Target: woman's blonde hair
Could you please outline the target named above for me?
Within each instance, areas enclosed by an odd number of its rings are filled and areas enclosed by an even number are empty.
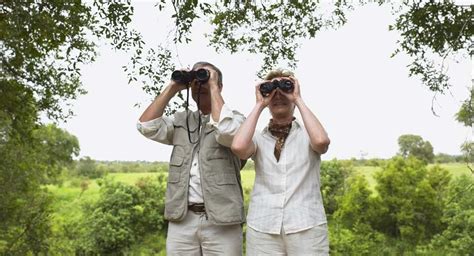
[[[294,76],[294,73],[291,71],[279,68],[278,69],[272,70],[268,73],[266,74],[265,79],[266,80],[271,80],[278,77],[285,77]]]

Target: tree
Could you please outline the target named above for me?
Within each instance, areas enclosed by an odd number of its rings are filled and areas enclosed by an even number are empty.
[[[2,2],[2,18],[0,22],[0,26],[2,33],[2,44],[0,44],[2,63],[0,80],[2,84],[15,83],[19,86],[33,95],[31,101],[39,112],[45,112],[49,118],[64,120],[73,113],[69,110],[65,110],[63,105],[70,106],[71,100],[86,92],[81,88],[80,77],[80,69],[82,65],[94,61],[96,54],[96,40],[103,35],[107,38],[111,38],[112,47],[118,49],[125,49],[133,45],[139,45],[141,41],[134,31],[127,29],[132,9],[129,2],[124,3],[120,1],[103,3],[94,2],[92,6],[79,1],[38,1],[33,3],[22,1],[9,1]],[[120,41],[116,39],[120,37]]]
[[[380,213],[387,213],[378,215],[373,225],[375,229],[393,238],[399,239],[403,242],[409,244],[414,245],[425,242],[443,229],[443,224],[441,219],[444,208],[445,210],[444,200],[450,177],[447,171],[438,167],[427,170],[426,164],[414,157],[409,157],[405,159],[398,156],[389,161],[382,171],[375,174],[375,180],[377,181],[376,190],[378,193]]]
[[[86,177],[92,179],[101,178],[104,174],[103,168],[99,167],[94,160],[89,157],[84,157],[79,160],[76,166],[76,168],[75,173],[80,176]]]
[[[345,163],[341,161],[335,160],[325,161],[321,164],[321,172],[320,176],[321,182],[321,192],[326,213],[329,217],[337,210],[338,206],[337,197],[343,194],[345,185],[346,179],[353,170],[352,166],[349,161]]]
[[[448,227],[440,233],[433,237],[430,243],[424,250],[435,252],[447,255],[469,255],[474,247],[474,222],[472,216],[474,216],[474,181],[472,176],[462,175],[454,180],[449,187],[446,206],[443,211],[442,221]]]
[[[353,228],[358,224],[363,224],[371,226],[373,220],[380,213],[375,213],[376,209],[381,210],[377,207],[377,203],[372,196],[372,192],[369,187],[367,181],[364,176],[360,175],[350,176],[347,182],[347,188],[345,188],[344,194],[337,197],[338,204],[338,208],[334,215],[334,220],[340,223],[349,229]]]
[[[125,48],[134,43],[139,44],[140,40],[134,40],[133,34],[125,29],[129,21],[128,3],[107,2],[100,5],[103,9],[97,15],[98,9],[78,1],[10,1],[2,1],[0,25],[1,37],[0,50],[2,65],[0,65],[0,185],[0,240],[0,254],[12,255],[47,254],[50,229],[50,212],[51,196],[42,186],[53,181],[64,165],[69,164],[73,155],[79,153],[79,146],[76,138],[53,125],[45,126],[39,122],[39,115],[44,114],[52,120],[64,120],[72,113],[63,106],[68,106],[76,97],[84,93],[79,80],[81,65],[94,61],[95,51],[94,36],[121,36],[120,42],[111,40],[113,48]]]
[[[41,185],[54,182],[64,166],[72,162],[72,156],[79,152],[79,146],[76,138],[65,131],[60,129],[53,125],[41,126],[31,125],[37,128],[22,130],[21,134],[11,127],[17,124],[17,119],[4,119],[4,121],[10,121],[11,125],[2,127],[2,142],[0,146],[0,186],[1,192],[0,197],[0,230],[0,253],[8,255],[10,254],[47,253],[48,249],[48,238],[50,234],[50,221],[52,197]],[[23,116],[18,118],[25,120],[29,117],[34,119],[34,111],[29,114],[25,112]]]
[[[406,158],[412,156],[424,161],[428,163],[432,162],[434,158],[433,147],[429,141],[424,141],[419,135],[415,135],[405,134],[407,135],[402,135],[398,138],[399,150],[400,155]]]

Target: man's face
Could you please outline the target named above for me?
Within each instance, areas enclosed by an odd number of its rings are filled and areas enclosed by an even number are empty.
[[[288,99],[280,89],[275,89],[277,90],[275,93],[268,106],[271,114],[273,118],[288,118],[293,116],[294,112],[295,104]],[[276,78],[272,80],[280,80],[285,78]]]
[[[195,102],[198,103],[198,97],[199,99],[199,109],[203,110],[204,111],[210,110],[211,106],[211,95],[209,82],[212,79],[217,79],[215,78],[217,74],[213,76],[211,73],[210,79],[207,82],[200,85],[200,87],[196,80],[192,82],[191,85],[192,97]],[[198,66],[193,69],[194,71],[203,68],[207,69],[210,72],[215,72],[212,68],[205,66]]]

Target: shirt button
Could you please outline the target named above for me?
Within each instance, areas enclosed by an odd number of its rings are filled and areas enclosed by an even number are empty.
[[[197,164],[198,163],[194,163],[193,166],[196,166]]]

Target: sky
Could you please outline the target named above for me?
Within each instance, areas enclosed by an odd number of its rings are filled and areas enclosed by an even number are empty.
[[[402,53],[393,58],[389,57],[397,47],[396,42],[399,37],[396,31],[388,31],[388,26],[394,23],[390,8],[370,5],[358,7],[348,15],[348,23],[337,30],[321,31],[314,39],[301,41],[301,47],[297,50],[298,66],[294,73],[299,80],[303,99],[324,126],[331,140],[329,151],[323,156],[323,160],[357,158],[390,158],[398,152],[397,138],[403,134],[415,134],[432,143],[435,153],[460,154],[459,146],[467,139],[472,139],[472,130],[455,121],[454,115],[468,95],[473,71],[471,59],[458,59],[458,63],[449,60],[449,73],[453,87],[446,95],[436,95],[436,100],[433,104],[434,93],[425,88],[417,77],[409,77],[407,66],[411,59]],[[99,56],[96,61],[83,67],[82,82],[88,93],[78,98],[72,109],[76,115],[60,126],[78,138],[81,148],[80,157],[88,156],[97,160],[146,161],[168,161],[172,148],[147,139],[136,130],[136,122],[152,98],[141,90],[141,84],[130,84],[122,67],[130,61],[127,53],[112,50],[104,41],[99,50]],[[175,62],[176,67],[189,67],[201,60],[211,62],[220,68],[223,73],[224,88],[222,94],[227,104],[245,115],[249,114],[255,103],[254,87],[258,80],[256,74],[261,64],[261,57],[244,53],[232,54],[215,52],[207,43],[203,35],[210,27],[201,21],[193,26],[193,40],[190,44],[177,46],[180,60]],[[155,46],[165,42],[172,25],[169,16],[158,12],[151,2],[133,2],[136,8],[132,26],[141,32],[148,46]],[[261,130],[271,117],[266,109],[259,119],[257,130]],[[431,112],[432,105],[438,117]],[[142,106],[135,107],[136,102]]]

